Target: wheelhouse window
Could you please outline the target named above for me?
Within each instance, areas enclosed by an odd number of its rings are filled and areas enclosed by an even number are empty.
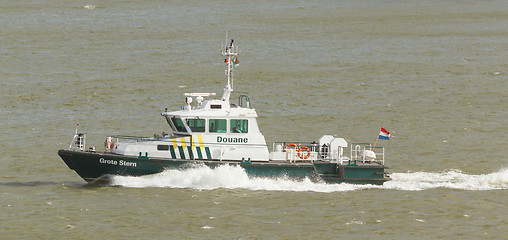
[[[172,130],[176,130],[178,132],[187,132],[187,131],[184,124],[183,123],[181,119],[176,117],[172,117],[171,119],[172,125],[173,123],[172,128],[173,126],[176,128]]]
[[[209,122],[209,132],[214,133],[226,133],[227,131],[227,120],[225,119],[210,119]]]
[[[230,121],[230,132],[233,133],[248,133],[248,120],[240,119],[233,119],[231,120]]]
[[[186,122],[189,127],[190,128],[192,132],[205,132],[205,119],[187,119]]]

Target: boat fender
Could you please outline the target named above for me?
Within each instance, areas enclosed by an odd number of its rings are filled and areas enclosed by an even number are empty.
[[[308,159],[310,157],[311,153],[308,147],[304,146],[300,147],[297,151],[298,153],[298,157],[301,159]],[[305,152],[303,151],[307,151],[307,153],[305,156]]]

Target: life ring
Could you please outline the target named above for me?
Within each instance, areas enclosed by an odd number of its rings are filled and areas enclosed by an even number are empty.
[[[308,147],[304,146],[300,147],[297,151],[298,153],[298,157],[301,159],[308,159],[310,157],[311,153]],[[305,156],[305,153],[301,151],[305,151],[306,149],[307,153]]]
[[[287,144],[285,149],[286,153],[290,148],[291,150],[291,146],[292,147],[297,150],[298,150],[298,146],[297,148],[296,144],[292,143],[288,144]]]

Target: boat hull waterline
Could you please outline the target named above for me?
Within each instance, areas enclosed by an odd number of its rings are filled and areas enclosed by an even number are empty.
[[[296,162],[292,163],[282,162],[261,162],[216,160],[194,159],[196,160],[180,159],[149,158],[144,156],[136,157],[97,152],[66,150],[58,150],[59,155],[70,169],[74,170],[83,179],[88,182],[109,183],[109,176],[133,176],[135,177],[160,173],[167,169],[186,169],[201,165],[205,165],[211,168],[213,168],[226,164],[243,167],[248,176],[257,177],[301,179],[308,178],[314,181],[323,181],[327,183],[375,184],[380,185],[391,179],[386,176],[385,170],[387,167],[383,165],[358,165],[354,164],[346,165],[342,165],[325,161],[303,162]]]

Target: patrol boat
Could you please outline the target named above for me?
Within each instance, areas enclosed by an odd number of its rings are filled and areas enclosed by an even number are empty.
[[[178,111],[165,111],[161,113],[172,130],[171,134],[154,135],[154,137],[106,136],[105,151],[96,151],[95,147],[85,148],[86,135],[77,131],[68,149],[57,151],[67,166],[88,182],[108,182],[112,175],[131,176],[141,176],[159,173],[167,169],[183,169],[205,165],[211,168],[226,164],[242,167],[250,177],[263,177],[301,179],[308,178],[314,181],[322,181],[330,183],[375,184],[381,185],[390,179],[386,172],[384,147],[376,147],[368,143],[348,143],[345,139],[326,134],[314,142],[296,142],[290,141],[273,143],[272,151],[269,151],[266,141],[257,124],[257,114],[247,95],[239,95],[237,103],[232,103],[230,99],[233,92],[233,72],[238,63],[238,49],[233,40],[223,45],[221,52],[225,57],[227,82],[221,98],[214,99],[216,93],[185,93],[185,104]]]

